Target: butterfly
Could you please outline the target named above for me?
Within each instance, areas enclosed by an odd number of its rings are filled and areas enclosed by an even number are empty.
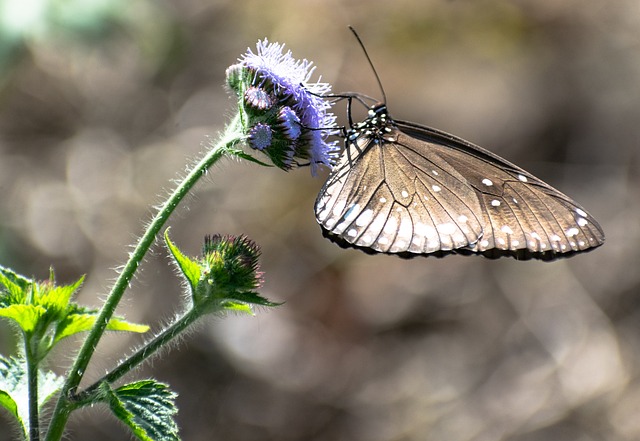
[[[315,214],[325,237],[344,247],[353,247],[369,253],[384,253],[407,257],[420,255],[441,257],[450,254],[480,254],[490,258],[510,256],[523,260],[532,259],[551,260],[590,250],[603,244],[604,232],[595,219],[578,203],[533,175],[488,150],[445,132],[410,122],[392,119],[384,102],[369,107],[367,119],[358,123],[350,122],[344,134],[345,148],[316,199]],[[363,95],[353,93],[341,96],[349,99],[348,114],[351,121],[351,100],[364,102]]]

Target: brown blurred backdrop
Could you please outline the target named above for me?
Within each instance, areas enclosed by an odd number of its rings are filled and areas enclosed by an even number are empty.
[[[405,260],[342,249],[323,239],[313,215],[313,203],[326,175],[312,179],[307,168],[288,173],[230,161],[214,169],[170,222],[175,243],[195,256],[206,233],[247,234],[263,247],[264,296],[286,304],[276,310],[207,321],[176,348],[137,371],[136,378],[155,376],[178,392],[180,434],[186,440],[213,440],[628,441],[640,439],[640,4],[635,0],[558,0],[240,1],[102,1],[42,2],[44,10],[29,10],[36,2],[3,0],[0,12],[0,264],[43,279],[53,264],[61,283],[89,275],[78,301],[98,307],[152,209],[233,112],[233,102],[223,89],[225,68],[260,38],[286,43],[296,57],[314,60],[318,73],[338,91],[350,90],[380,96],[371,70],[346,25],[351,24],[360,32],[382,79],[392,115],[452,132],[512,160],[579,201],[601,222],[608,241],[595,252],[552,263],[460,257]],[[171,320],[183,299],[165,250],[157,244],[118,310],[130,320],[148,323],[155,328]],[[101,441],[131,438],[104,409],[92,408],[73,415],[68,439]],[[100,345],[85,381],[95,380],[142,340],[142,336],[111,335]],[[64,343],[55,354],[54,371],[64,372],[78,341]],[[16,342],[3,322],[0,326],[0,350],[9,354]],[[11,439],[6,414],[1,413],[0,440]]]

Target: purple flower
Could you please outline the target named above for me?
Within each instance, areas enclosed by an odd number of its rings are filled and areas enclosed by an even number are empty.
[[[261,123],[257,123],[250,129],[249,134],[249,142],[252,147],[258,150],[263,150],[267,148],[271,145],[272,141],[272,130],[270,126],[266,124]]]
[[[273,106],[274,102],[273,98],[268,92],[263,89],[255,87],[251,87],[247,89],[244,95],[245,102],[250,105],[257,109],[261,110],[265,110],[269,109]]]
[[[281,108],[278,114],[279,127],[283,132],[287,138],[293,141],[297,140],[300,136],[302,131],[301,121],[293,109],[285,106]]]
[[[288,169],[297,164],[296,159],[308,161],[314,176],[319,165],[332,166],[336,160],[339,148],[336,141],[327,142],[327,137],[337,131],[335,127],[335,116],[329,112],[332,103],[320,97],[330,92],[330,84],[320,82],[309,82],[314,69],[311,61],[294,59],[290,51],[284,52],[284,44],[269,43],[266,39],[258,42],[255,53],[250,49],[239,59],[239,63],[230,67],[227,71],[227,82],[239,97],[240,111],[247,117],[242,119],[251,144],[251,129],[258,123],[269,125],[272,130],[273,139],[270,145],[262,149],[276,165],[284,169]],[[256,103],[263,103],[263,97],[273,97],[274,107],[256,106]],[[260,95],[257,90],[264,91]]]

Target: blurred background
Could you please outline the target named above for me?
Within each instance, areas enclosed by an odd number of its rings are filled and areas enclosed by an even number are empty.
[[[275,440],[628,441],[640,439],[640,8],[636,0],[593,1],[575,0],[402,0],[256,1],[0,0],[0,264],[44,280],[52,264],[61,284],[88,275],[77,301],[98,308],[130,249],[156,205],[233,114],[234,100],[223,90],[225,68],[263,37],[286,44],[296,58],[313,59],[323,80],[332,83],[335,91],[356,91],[380,97],[375,78],[347,25],[353,25],[363,38],[384,85],[392,115],[449,131],[504,156],[576,199],[599,220],[608,237],[604,246],[591,253],[552,263],[456,256],[407,260],[342,249],[322,238],[312,207],[327,174],[312,179],[307,168],[285,172],[229,161],[215,168],[170,221],[173,240],[186,252],[197,256],[206,233],[247,234],[263,247],[264,296],[287,303],[275,310],[206,321],[178,346],[136,372],[135,378],[154,376],[176,391],[183,440]],[[160,243],[156,244],[118,310],[130,320],[158,327],[172,319],[183,303],[179,282]],[[118,440],[131,438],[107,410],[98,407],[78,412],[71,417],[68,439]],[[84,384],[96,379],[145,338],[140,336],[110,334],[100,345]],[[79,340],[61,344],[50,367],[61,374],[68,366]],[[15,349],[11,330],[0,322],[0,350],[6,355]],[[6,413],[0,413],[0,427],[10,428]],[[0,440],[11,439],[11,430],[1,429]],[[344,122],[344,106],[335,107]]]

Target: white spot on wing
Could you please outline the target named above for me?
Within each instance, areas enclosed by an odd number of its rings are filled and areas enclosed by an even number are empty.
[[[495,207],[497,207],[501,205],[501,202],[499,200],[495,199],[491,201],[491,205]]]
[[[397,232],[398,226],[397,221],[395,217],[390,217],[387,221],[385,225],[383,230],[384,232],[389,234],[393,234]]]
[[[569,237],[573,237],[579,234],[579,229],[574,227],[567,229],[566,231],[566,235]]]
[[[355,219],[358,214],[359,214],[360,206],[359,204],[355,204],[351,205],[344,217],[344,220],[349,222]]]
[[[429,238],[433,239],[433,238],[437,237],[437,233],[435,229],[431,226],[423,223],[418,222],[415,226],[415,234],[419,236],[423,236],[429,239]]]
[[[409,193],[405,190],[404,189],[401,193],[402,197],[406,198],[407,197],[409,196]]]
[[[457,227],[455,224],[451,223],[442,223],[444,224],[440,224],[436,227],[439,232],[444,235],[452,235],[456,230],[457,232]]]
[[[354,228],[350,229],[347,233],[347,235],[351,237],[355,237],[357,234],[357,230]]]
[[[528,182],[528,181],[527,177],[521,174],[520,175],[519,173],[518,178],[521,182]]]
[[[356,225],[362,227],[368,225],[373,217],[373,211],[370,209],[366,209],[356,220]]]
[[[501,227],[501,231],[506,234],[513,234],[513,230],[507,225],[505,225]]]
[[[441,191],[441,187],[437,185],[432,185],[432,188],[434,192],[439,192]]]
[[[581,217],[577,219],[577,221],[578,225],[582,227],[586,226],[588,223],[588,221],[584,218]]]
[[[493,184],[493,183],[490,179],[486,178],[485,178],[481,181],[484,185],[488,186],[492,186]]]
[[[408,242],[413,235],[413,225],[410,218],[407,216],[402,217],[398,231],[398,237],[402,238]]]
[[[575,212],[581,216],[586,217],[587,215],[587,213],[583,210],[579,208],[577,208]]]
[[[396,240],[390,250],[392,252],[397,252],[406,251],[406,242],[402,240]]]
[[[333,212],[336,216],[341,216],[342,213],[346,205],[346,201],[342,200],[340,201],[339,201],[334,205]]]

